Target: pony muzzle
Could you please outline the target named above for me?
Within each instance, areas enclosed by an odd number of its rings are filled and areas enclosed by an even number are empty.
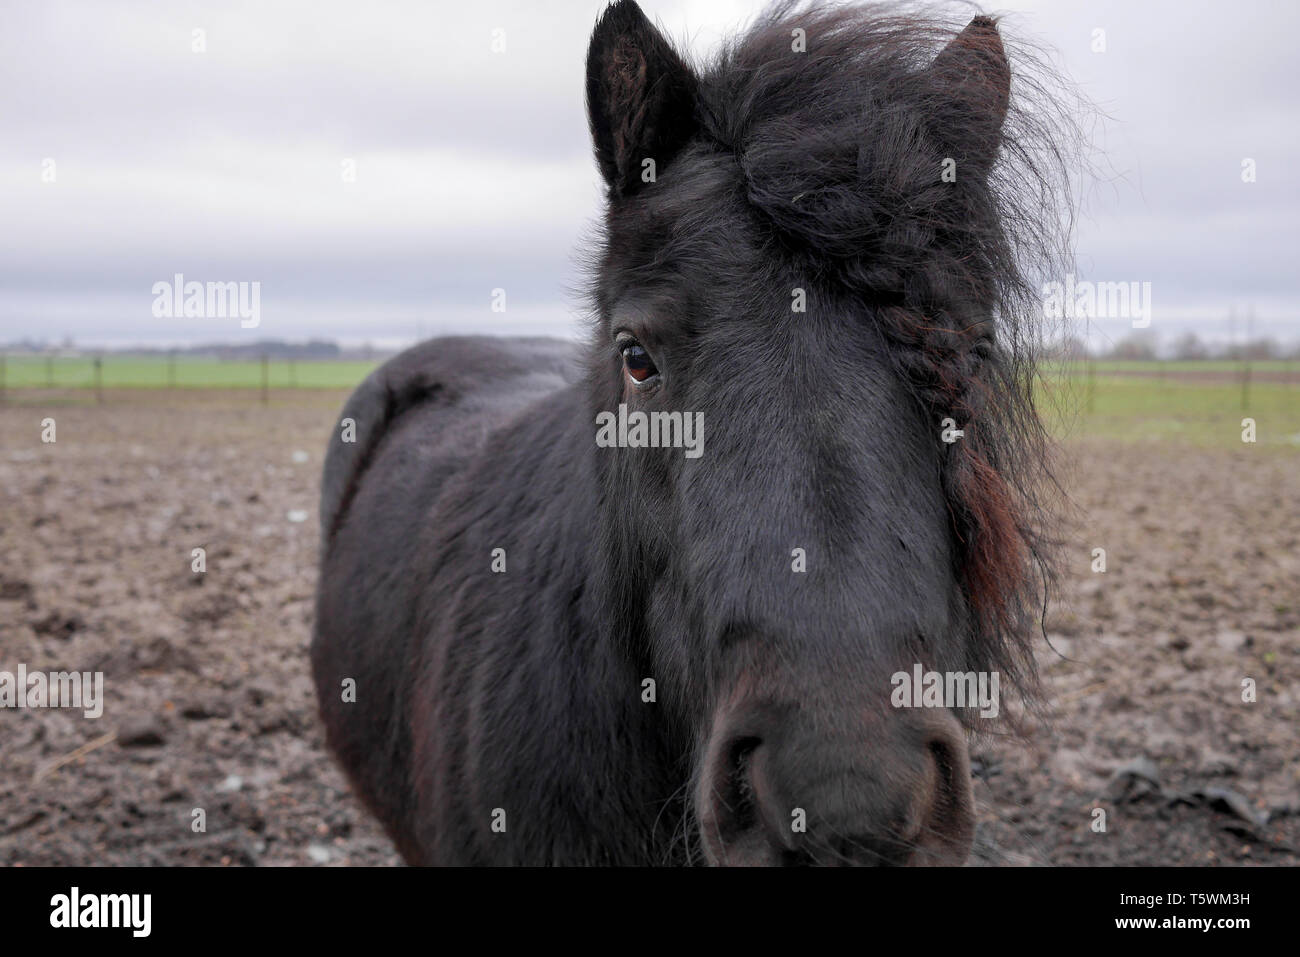
[[[695,807],[703,853],[710,864],[736,866],[832,865],[837,866],[960,865],[969,854],[974,832],[973,796],[966,736],[957,720],[947,711],[896,712],[878,719],[863,714],[850,723],[810,710],[809,706],[758,701],[716,715],[697,779]],[[850,729],[843,733],[827,731],[839,727]]]

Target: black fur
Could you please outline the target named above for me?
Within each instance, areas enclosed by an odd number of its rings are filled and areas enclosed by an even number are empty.
[[[588,55],[588,112],[609,204],[592,279],[593,337],[582,351],[539,340],[442,339],[422,344],[377,370],[347,403],[358,441],[330,443],[321,509],[323,539],[313,662],[329,743],[408,861],[448,863],[685,863],[724,858],[760,825],[749,819],[725,835],[711,808],[729,785],[713,778],[741,711],[764,742],[772,807],[809,806],[810,834],[774,860],[909,859],[925,843],[958,860],[969,840],[969,808],[947,810],[918,835],[907,831],[896,782],[919,788],[933,759],[955,804],[967,788],[965,746],[949,729],[888,709],[889,675],[915,661],[940,670],[997,670],[1032,687],[1027,621],[1036,597],[1046,449],[1031,395],[1031,268],[1058,252],[1057,187],[1061,155],[1042,111],[1045,89],[1007,63],[994,22],[979,17],[964,30],[929,18],[854,8],[775,8],[708,66],[690,67],[627,0],[602,15]],[[597,448],[596,414],[619,407],[704,413],[705,450]],[[614,339],[633,334],[661,373],[653,390],[632,388]],[[951,416],[966,437],[951,446],[940,441],[940,420]],[[815,782],[832,779],[851,797],[828,799]],[[1031,122],[1017,106],[1017,85],[1039,109]],[[640,157],[656,159],[656,181],[642,182]],[[944,157],[957,159],[957,182],[940,180]],[[792,572],[792,548],[806,550],[808,572]],[[791,51],[793,28],[806,30],[807,53]],[[506,573],[490,570],[495,548],[506,550]],[[356,703],[341,700],[343,680],[356,679]],[[807,312],[791,312],[793,289],[805,292]],[[644,679],[656,681],[657,702],[642,701]],[[506,832],[491,829],[496,808],[506,812]]]

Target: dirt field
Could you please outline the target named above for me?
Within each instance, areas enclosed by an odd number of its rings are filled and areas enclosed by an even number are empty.
[[[0,412],[0,669],[103,671],[106,703],[98,721],[69,710],[0,710],[0,864],[386,864],[398,861],[378,827],[362,812],[323,750],[307,659],[317,538],[315,514],[322,451],[342,393],[280,393],[263,409],[253,393],[113,393],[103,408],[27,394]],[[1039,640],[1051,723],[1031,723],[1025,739],[985,739],[974,746],[980,819],[976,864],[1300,864],[1300,453],[1282,446],[1205,449],[1090,439],[1071,442],[1068,484],[1080,513],[1065,531],[1062,594],[1047,619],[1049,641]],[[43,417],[56,418],[57,443],[39,441]],[[206,573],[191,572],[192,548],[206,548]],[[1242,679],[1254,679],[1258,701],[1242,702]],[[1097,547],[1106,548],[1106,572],[1090,570]],[[1105,832],[1094,832],[1094,808],[1105,810]],[[196,808],[204,811],[206,831],[192,830]]]

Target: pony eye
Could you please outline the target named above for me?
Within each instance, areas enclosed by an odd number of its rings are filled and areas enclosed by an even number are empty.
[[[627,373],[636,383],[644,383],[658,374],[658,370],[654,365],[649,355],[643,347],[635,343],[629,343],[622,346],[621,352]]]

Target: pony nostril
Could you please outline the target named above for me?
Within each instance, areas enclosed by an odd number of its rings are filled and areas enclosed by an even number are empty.
[[[941,737],[928,742],[928,752],[935,774],[927,806],[920,820],[919,863],[960,863],[967,856],[974,831],[973,794],[970,780],[969,759],[965,748],[960,742]]]
[[[699,809],[701,833],[711,862],[727,865],[774,864],[775,849],[769,839],[764,806],[765,788],[761,779],[766,749],[762,738],[752,734],[735,736],[714,746],[700,795]]]
[[[756,793],[752,773],[753,758],[762,743],[761,739],[751,736],[738,738],[728,747],[720,779],[717,783],[717,799],[720,805],[718,816],[723,838],[729,838],[754,828],[759,822]]]
[[[938,789],[942,792],[951,792],[953,788],[955,771],[955,763],[952,757],[951,748],[948,742],[941,740],[929,742],[928,749],[938,771]]]

